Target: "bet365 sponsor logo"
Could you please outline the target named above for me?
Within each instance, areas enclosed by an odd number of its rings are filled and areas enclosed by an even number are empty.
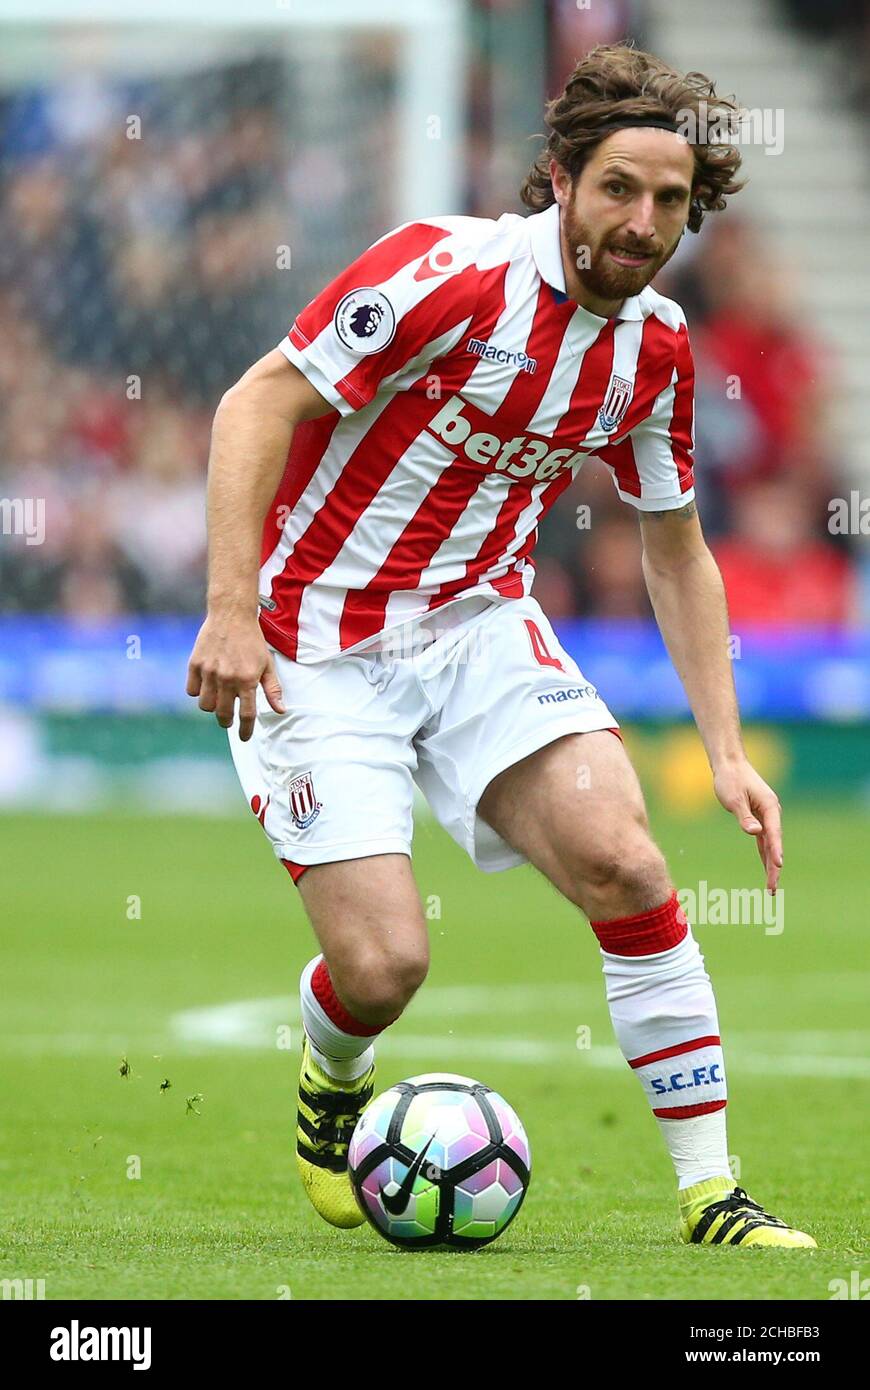
[[[552,448],[552,440],[525,434],[518,435],[506,440],[483,428],[474,428],[489,421],[489,417],[470,405],[457,395],[447,401],[429,423],[428,429],[452,450],[476,464],[511,478],[522,478],[542,481],[553,477],[564,469],[574,469],[587,457],[586,451],[578,450],[575,446]]]

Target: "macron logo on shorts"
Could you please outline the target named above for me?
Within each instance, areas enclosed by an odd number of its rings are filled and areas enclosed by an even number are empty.
[[[598,699],[598,693],[595,687],[587,684],[583,686],[562,688],[537,695],[537,700],[539,704],[561,703],[572,700],[583,699]]]

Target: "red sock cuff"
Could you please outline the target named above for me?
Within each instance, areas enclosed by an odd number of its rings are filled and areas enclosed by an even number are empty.
[[[355,1019],[344,1007],[336,995],[325,960],[320,960],[311,977],[311,989],[318,1003],[333,1024],[342,1031],[352,1035],[361,1037],[374,1036],[383,1031],[390,1024],[372,1026]]]
[[[640,956],[663,952],[679,944],[687,934],[688,926],[686,915],[679,904],[675,888],[668,900],[659,907],[637,914],[616,919],[591,921],[591,925],[603,950],[611,954],[623,956]]]

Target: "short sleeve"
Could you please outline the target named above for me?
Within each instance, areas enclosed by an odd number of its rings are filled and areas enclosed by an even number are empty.
[[[297,317],[279,349],[343,416],[369,405],[382,384],[418,359],[420,366],[451,347],[474,312],[478,283],[472,252],[460,237],[437,223],[405,224],[376,243],[331,282]]]
[[[676,334],[674,364],[669,383],[657,396],[650,414],[631,430],[626,438],[602,451],[600,458],[609,466],[619,497],[641,511],[663,511],[682,507],[694,499],[694,367],[687,329],[683,323]]]

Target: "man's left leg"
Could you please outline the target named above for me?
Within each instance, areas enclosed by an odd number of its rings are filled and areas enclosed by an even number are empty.
[[[726,1085],[715,1000],[703,960],[673,886],[663,855],[652,839],[640,784],[622,742],[608,730],[565,735],[498,774],[485,790],[476,813],[587,915],[601,946],[608,1003],[618,1044],[644,1089],[672,1159],[678,1179],[682,1237],[687,1242],[811,1247],[816,1242],[763,1211],[735,1184],[729,1169],[725,1121]]]

